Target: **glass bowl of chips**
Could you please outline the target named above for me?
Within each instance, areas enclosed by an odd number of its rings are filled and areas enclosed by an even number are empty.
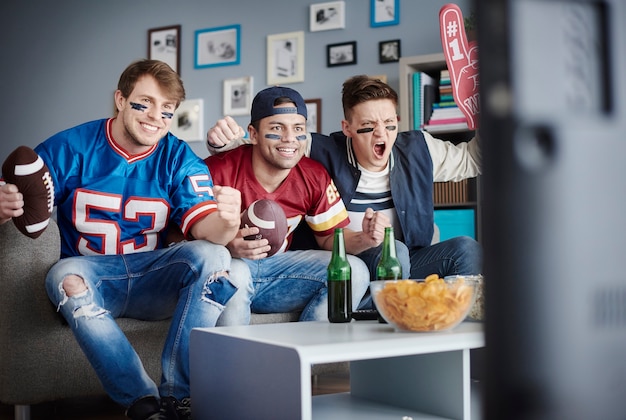
[[[456,279],[461,277],[467,280],[474,281],[476,282],[474,303],[473,304],[467,315],[467,317],[473,320],[478,321],[485,321],[485,310],[484,279],[482,275],[455,275],[453,276],[447,276],[443,279],[448,280]]]
[[[440,278],[436,275],[432,275],[422,280],[388,280],[374,281],[370,283],[370,290],[377,309],[383,318],[398,330],[423,332],[444,331],[455,327],[465,319],[475,300],[478,281],[471,276],[445,279]]]

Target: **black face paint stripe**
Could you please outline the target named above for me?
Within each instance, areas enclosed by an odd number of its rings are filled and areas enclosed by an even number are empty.
[[[373,127],[369,127],[367,128],[362,128],[357,130],[356,132],[359,134],[367,133],[375,131]],[[389,131],[395,131],[397,128],[397,126],[393,125],[388,125],[390,126],[385,126],[385,130],[386,129]]]
[[[142,112],[146,110],[147,108],[147,106],[138,103],[132,102],[130,102],[130,104],[131,108]]]

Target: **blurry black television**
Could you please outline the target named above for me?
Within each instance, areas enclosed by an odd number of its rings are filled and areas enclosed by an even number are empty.
[[[480,129],[484,164],[482,180],[482,240],[485,248],[486,326],[484,417],[490,420],[540,419],[559,420],[626,420],[626,0],[475,0],[479,49],[481,93]]]

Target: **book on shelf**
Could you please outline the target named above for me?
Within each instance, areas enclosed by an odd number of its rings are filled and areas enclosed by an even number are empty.
[[[420,129],[429,120],[433,108],[432,106],[435,100],[436,92],[436,80],[425,72],[416,72],[412,74],[412,78],[413,114],[413,129]]]
[[[422,129],[430,133],[441,133],[450,132],[465,131],[469,129],[467,122],[459,122],[457,123],[435,124],[428,124],[424,125]]]
[[[446,69],[442,69],[440,72],[440,86],[443,85],[451,85],[451,81],[449,73],[450,72]]]
[[[439,108],[454,107],[458,107],[458,106],[454,100],[450,101],[436,102],[432,104],[433,108]]]
[[[448,204],[460,204],[468,202],[468,180],[465,179],[457,182],[452,181],[444,182],[434,182],[433,189],[433,200],[435,205]]]
[[[445,96],[447,95],[452,96],[453,94],[453,92],[452,85],[450,84],[439,85],[439,91],[441,96]]]
[[[419,88],[421,81],[419,71],[409,75],[409,86],[411,87],[409,90],[409,100],[412,105],[413,113],[410,115],[411,121],[409,121],[409,127],[414,130],[415,128],[419,126],[422,122],[419,112],[422,93]]]
[[[450,118],[461,118],[461,117],[465,118],[465,116],[460,108],[456,107],[448,107],[446,108],[437,108],[433,109],[431,116],[431,120],[435,119]]]
[[[416,128],[420,128],[425,124],[432,118],[433,105],[436,101],[436,86],[429,84],[430,85],[425,85],[422,94],[422,109],[423,115],[422,124]]]
[[[432,125],[441,125],[452,124],[463,123],[467,123],[467,119],[464,115],[463,117],[444,118],[436,119],[431,119],[427,125],[431,126]]]

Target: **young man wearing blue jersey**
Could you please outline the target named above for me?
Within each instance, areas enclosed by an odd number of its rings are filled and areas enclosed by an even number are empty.
[[[55,188],[55,202],[62,241],[62,256],[47,274],[46,287],[51,301],[64,317],[107,392],[113,400],[127,408],[126,415],[133,419],[190,419],[189,361],[189,336],[193,327],[212,327],[239,286],[235,281],[237,263],[244,269],[242,262],[233,262],[225,245],[233,239],[239,230],[241,197],[238,191],[229,187],[214,186],[206,166],[185,143],[169,133],[173,114],[186,94],[179,76],[164,62],[142,59],[128,66],[122,74],[114,97],[117,115],[113,118],[89,122],[53,135],[35,148],[49,168]],[[158,386],[149,378],[136,352],[115,321],[119,316],[154,321],[173,317],[162,355],[162,381]],[[0,223],[24,213],[22,196],[15,185],[0,186]],[[165,236],[169,224],[178,226],[186,237],[197,239],[166,247]]]
[[[433,182],[454,181],[477,176],[480,172],[481,157],[477,138],[456,145],[433,137],[429,133],[416,130],[398,133],[397,93],[384,82],[364,76],[356,76],[344,81],[342,96],[344,115],[342,130],[329,136],[313,133],[307,155],[323,164],[332,177],[347,207],[351,221],[350,228],[358,230],[364,220],[378,220],[378,224],[393,226],[405,278],[424,278],[433,272],[442,276],[458,274],[479,274],[482,270],[482,249],[474,239],[465,236],[454,238],[431,245],[434,228]],[[207,133],[207,144],[210,154],[233,147],[241,143],[244,132],[231,117],[227,117],[218,121]],[[381,246],[375,246],[357,255],[368,264],[372,278],[381,253]],[[364,299],[360,308],[371,307],[371,299]],[[401,256],[410,253],[410,260]]]
[[[279,253],[266,257],[270,248],[267,239],[245,240],[248,236],[258,233],[257,228],[242,228],[237,236],[227,245],[233,257],[242,258],[249,267],[248,276],[253,279],[254,291],[240,290],[236,293],[250,299],[250,309],[242,312],[238,306],[228,304],[221,319],[228,324],[247,324],[251,313],[301,312],[300,321],[328,320],[327,285],[327,267],[330,262],[334,229],[349,225],[348,213],[328,173],[320,163],[304,156],[306,145],[306,105],[298,91],[285,87],[270,87],[259,92],[252,101],[251,120],[248,128],[252,144],[204,159],[215,180],[222,185],[229,185],[240,190],[242,198],[242,210],[258,199],[272,199],[281,206],[288,220],[289,232]],[[369,274],[364,262],[350,254],[349,259],[352,270],[352,301],[354,310],[369,287]],[[360,228],[358,232],[345,230],[346,252],[356,254],[382,241],[382,233],[376,237],[363,233]],[[318,249],[289,250],[293,231],[301,221],[312,229]]]

